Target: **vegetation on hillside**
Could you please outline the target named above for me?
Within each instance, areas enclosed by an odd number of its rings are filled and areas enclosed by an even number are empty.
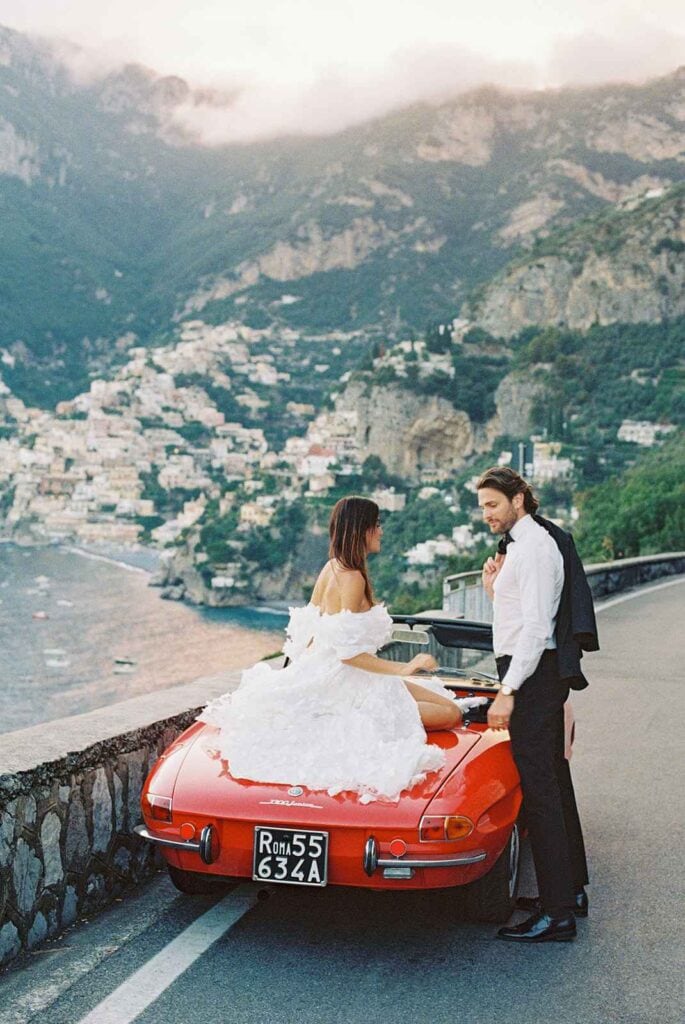
[[[680,433],[662,446],[646,453],[633,466],[620,476],[609,480],[579,495],[580,518],[574,535],[584,561],[602,561],[661,552],[685,550],[685,433]]]
[[[613,435],[625,418],[673,424],[685,424],[685,316],[655,324],[618,324],[594,327],[586,332],[551,327],[527,329],[511,342],[514,353],[513,367],[534,373],[544,387],[534,408],[531,428],[543,431],[552,438],[571,442],[587,440],[593,428]]]

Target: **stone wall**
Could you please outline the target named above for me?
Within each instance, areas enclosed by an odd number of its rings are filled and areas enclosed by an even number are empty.
[[[607,596],[667,576],[685,573],[685,552],[631,558],[588,566],[587,571],[590,586],[595,599]]]
[[[140,793],[147,773],[163,749],[192,722],[199,709],[211,698],[237,685],[237,673],[226,673],[87,713],[0,736],[0,965],[26,949],[32,949],[48,937],[57,935],[77,919],[106,905],[126,889],[154,871],[161,862],[155,849],[132,834],[133,826],[141,822]]]

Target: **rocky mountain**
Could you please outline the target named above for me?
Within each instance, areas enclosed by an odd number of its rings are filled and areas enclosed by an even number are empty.
[[[679,185],[667,190],[653,189],[636,207],[610,209],[536,243],[529,257],[515,261],[485,286],[464,311],[481,327],[496,337],[508,338],[533,325],[563,326],[584,331],[597,324],[655,322],[685,314],[685,187]]]
[[[355,413],[356,442],[362,457],[376,456],[381,459],[389,472],[405,480],[415,482],[435,471],[461,468],[476,455],[489,451],[496,436],[502,433],[500,420],[496,416],[484,424],[472,422],[468,414],[444,397],[416,392],[401,381],[394,384],[378,385],[369,380],[356,379],[347,386],[337,403],[337,409],[344,415],[346,411]]]
[[[68,73],[63,52],[0,28],[0,205],[4,230],[0,250],[0,346],[5,352],[3,374],[15,393],[34,403],[51,404],[87,388],[91,375],[103,375],[136,344],[165,343],[178,321],[200,316],[207,324],[238,320],[257,329],[271,324],[298,332],[303,339],[333,331],[393,337],[453,318],[468,295],[513,261],[533,298],[507,320],[502,301],[481,297],[474,307],[480,319],[506,334],[553,304],[569,306],[568,322],[589,322],[595,313],[591,303],[577,301],[571,285],[579,261],[549,263],[553,285],[535,284],[530,255],[543,260],[540,240],[589,216],[607,212],[685,180],[685,76],[682,71],[641,86],[614,86],[532,93],[483,88],[436,107],[417,106],[327,138],[290,138],[249,145],[204,146],[192,131],[193,108],[211,106],[219,119],[233,97],[201,93],[179,79],[132,65],[85,82]],[[673,254],[655,252],[652,278],[658,290],[665,273],[669,294],[661,304],[633,304],[647,318],[663,314],[679,278],[659,269]]]
[[[392,473],[415,480],[439,466],[457,469],[490,449],[496,436],[518,438],[551,428],[541,417],[540,404],[558,410],[559,424],[572,414],[575,428],[565,427],[566,436],[601,429],[607,442],[623,418],[643,416],[681,423],[685,411],[683,341],[685,310],[685,184],[679,184],[619,207],[607,209],[536,241],[529,255],[513,260],[492,280],[471,293],[451,331],[446,328],[428,332],[423,340],[378,347],[375,358],[353,374],[335,403],[338,410],[356,415],[356,442],[363,455],[379,455]]]

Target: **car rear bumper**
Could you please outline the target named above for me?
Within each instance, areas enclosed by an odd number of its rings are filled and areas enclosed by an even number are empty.
[[[360,834],[359,830],[351,830],[355,834],[344,837],[339,834],[331,838],[328,877],[328,884],[379,889],[404,888],[412,889],[448,887],[467,883],[489,870],[497,855],[497,850],[480,847],[459,851],[429,851],[409,848],[403,857],[390,856],[388,837]],[[229,877],[252,877],[252,857],[253,825],[241,822],[242,828],[218,822],[203,826],[199,840],[183,840],[175,830],[154,831],[145,824],[137,825],[133,832],[142,839],[159,846],[166,860],[184,870]]]
[[[212,843],[214,830],[212,825],[205,826],[201,831],[199,841],[187,840],[158,835],[150,832],[146,825],[142,824],[134,827],[133,832],[144,840],[168,848],[180,850],[197,854],[205,864],[211,864],[215,857],[213,852],[216,846]]]
[[[474,850],[445,857],[381,857],[376,837],[370,836],[366,842],[363,857],[363,870],[370,878],[379,869],[392,869],[396,871],[404,869],[411,871],[415,869],[433,869],[456,868],[479,863],[486,859],[487,853],[482,850]]]

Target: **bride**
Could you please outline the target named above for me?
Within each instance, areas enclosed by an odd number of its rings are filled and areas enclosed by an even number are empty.
[[[283,652],[291,659],[286,668],[274,669],[263,661],[244,671],[238,689],[208,704],[198,720],[218,726],[217,748],[234,778],[270,783],[297,785],[334,794],[354,790],[364,803],[374,799],[397,800],[401,792],[444,764],[444,754],[438,746],[427,743],[426,730],[449,729],[460,723],[461,713],[448,691],[432,680],[428,687],[411,680],[415,672],[436,668],[435,658],[421,653],[406,664],[380,659],[375,652],[391,638],[392,620],[384,605],[375,603],[367,565],[367,554],[380,551],[382,534],[378,506],[371,500],[353,496],[339,500],[331,513],[329,562],[321,570],[308,605],[291,610]]]

